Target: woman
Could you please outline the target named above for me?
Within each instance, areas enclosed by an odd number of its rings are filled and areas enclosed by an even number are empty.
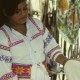
[[[26,2],[26,0],[0,0],[2,5],[1,11],[0,14],[3,15],[1,19],[0,17],[1,20],[0,25],[1,23],[0,34],[0,80],[34,80],[49,80],[49,77],[45,67],[45,56],[47,56],[51,59],[57,62],[58,62],[63,65],[68,61],[68,59],[64,57],[61,53],[60,47],[59,46],[46,28],[43,31],[43,25],[39,20],[28,17],[28,10]]]

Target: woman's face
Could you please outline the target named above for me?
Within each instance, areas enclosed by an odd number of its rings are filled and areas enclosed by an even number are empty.
[[[16,25],[20,24],[18,25],[22,24],[21,25],[25,23],[26,21],[26,20],[28,13],[27,5],[26,0],[24,0],[24,1],[18,4],[18,8],[16,9],[14,14],[13,15],[9,17],[9,20],[11,24],[16,24],[14,25],[18,24]]]

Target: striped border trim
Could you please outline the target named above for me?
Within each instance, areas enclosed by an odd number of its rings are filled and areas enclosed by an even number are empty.
[[[21,43],[25,41],[23,39],[21,40],[16,41],[12,43],[11,43],[10,47],[12,47]]]
[[[11,43],[11,42],[10,38],[8,34],[4,28],[1,28],[1,29],[4,33],[8,40],[9,46]]]
[[[0,44],[0,49],[1,49],[5,50],[10,51],[10,47],[5,46]]]
[[[35,26],[40,32],[41,30],[33,19],[34,18],[29,17],[30,20]]]
[[[12,72],[8,73],[1,77],[0,80],[7,80],[15,76],[16,75]]]
[[[50,57],[52,53],[58,49],[60,49],[60,46],[59,45],[55,47],[48,52],[47,55]]]
[[[38,30],[39,32],[31,37],[33,39],[37,38],[38,36],[43,35],[43,30],[40,29],[34,20],[30,17],[29,18],[30,20],[35,26]]]
[[[43,32],[41,30],[40,32],[36,34],[31,37],[32,39],[32,40],[43,34]]]

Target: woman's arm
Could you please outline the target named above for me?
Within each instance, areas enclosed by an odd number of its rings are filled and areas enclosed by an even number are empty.
[[[58,56],[55,61],[63,65],[65,65],[65,64],[69,59],[65,57],[65,56],[61,54],[61,55]],[[53,58],[54,61],[54,57],[57,55],[54,55]]]

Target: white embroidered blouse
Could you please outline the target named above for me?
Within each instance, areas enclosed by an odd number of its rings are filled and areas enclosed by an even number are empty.
[[[41,63],[44,61],[45,61],[45,55],[46,55],[51,59],[53,58],[51,57],[55,54],[61,54],[61,51],[59,46],[56,42],[55,40],[49,32],[45,26],[45,30],[43,30],[43,25],[40,21],[36,19],[28,18],[27,21],[27,32],[26,36],[25,36],[13,29],[10,29],[8,26],[4,25],[1,27],[0,32],[0,80],[4,80],[8,79],[9,80],[9,79],[18,80],[17,75],[14,74],[12,70],[12,64],[28,65],[36,64]]]

